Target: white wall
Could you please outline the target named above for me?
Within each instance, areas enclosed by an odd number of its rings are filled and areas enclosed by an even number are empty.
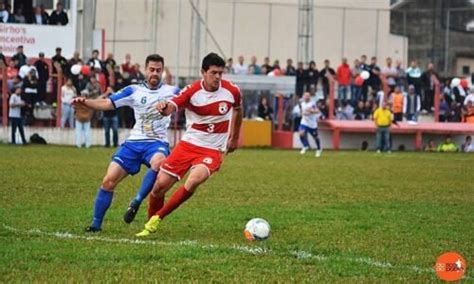
[[[122,62],[125,54],[130,51],[133,60],[142,63],[148,53],[157,52],[164,56],[166,63],[175,75],[179,66],[179,75],[190,75],[191,25],[192,11],[188,0],[159,0],[157,26],[155,31],[152,20],[154,7],[151,0],[99,0],[97,4],[96,28],[104,28],[106,32],[106,51],[115,53],[118,62]],[[265,56],[270,56],[271,60],[279,59],[281,65],[289,58],[297,59],[298,0],[261,0],[243,1],[221,0],[200,0],[199,10],[226,57],[246,56],[247,63],[252,55],[258,56],[260,64]],[[390,13],[388,0],[373,1],[369,0],[315,0],[314,19],[314,58],[320,68],[324,59],[330,59],[333,66],[339,65],[341,57],[345,56],[352,60],[362,54],[375,55],[382,59],[387,56],[406,61],[406,50],[403,38],[389,34]],[[211,51],[217,51],[216,46],[201,26],[201,57]],[[156,38],[156,43],[151,42]]]

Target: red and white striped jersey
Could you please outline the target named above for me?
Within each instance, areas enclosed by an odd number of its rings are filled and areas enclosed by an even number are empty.
[[[178,96],[174,97],[169,101],[178,108],[185,108],[186,124],[186,131],[182,138],[182,140],[197,146],[213,149],[221,151],[226,151],[231,124],[233,109],[241,106],[242,100],[239,88],[228,80],[221,80],[221,84],[218,90],[214,92],[209,92],[204,89],[202,81],[196,81],[183,89]]]

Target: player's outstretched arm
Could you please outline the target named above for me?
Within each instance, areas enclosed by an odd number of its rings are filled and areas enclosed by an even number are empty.
[[[73,105],[77,105],[79,104],[87,107],[94,110],[104,110],[104,111],[108,110],[112,110],[114,109],[114,105],[112,103],[110,99],[106,98],[100,97],[96,99],[88,99],[84,97],[77,97],[73,99],[72,103]]]
[[[227,152],[232,152],[236,150],[234,149],[237,149],[240,132],[242,121],[243,115],[243,111],[242,107],[239,106],[238,108],[234,108],[234,111],[232,117],[232,123],[231,130],[228,143]]]
[[[159,113],[163,115],[163,116],[167,116],[171,114],[174,110],[175,112],[176,107],[174,104],[167,101],[161,101],[163,102],[158,102],[155,106]]]

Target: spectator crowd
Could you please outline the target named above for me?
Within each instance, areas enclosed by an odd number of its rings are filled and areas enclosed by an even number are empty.
[[[69,22],[68,13],[64,10],[64,6],[61,2],[57,2],[56,9],[49,14],[45,8],[42,4],[34,7],[30,7],[26,8],[21,4],[15,5],[15,9],[13,12],[11,5],[2,1],[0,3],[0,22],[3,23],[31,24],[42,25],[67,25]]]

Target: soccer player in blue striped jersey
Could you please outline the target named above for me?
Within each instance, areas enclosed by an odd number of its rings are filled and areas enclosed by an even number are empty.
[[[317,121],[321,115],[319,109],[316,105],[316,103],[311,100],[310,92],[304,92],[302,101],[300,105],[302,117],[301,122],[299,128],[300,139],[303,146],[300,153],[303,154],[309,149],[309,143],[307,135],[308,133],[314,138],[317,148],[315,156],[320,158],[322,150],[320,140],[318,134],[318,125]]]
[[[155,105],[161,101],[167,101],[180,92],[178,88],[161,82],[164,65],[164,59],[159,55],[153,54],[146,57],[145,70],[145,82],[141,84],[131,85],[105,98],[89,99],[78,97],[73,100],[73,104],[80,104],[95,110],[112,110],[124,106],[133,108],[136,122],[127,139],[114,154],[97,194],[95,202],[93,218],[91,225],[85,228],[87,232],[97,232],[101,230],[104,216],[112,201],[114,191],[117,185],[128,175],[133,175],[139,172],[142,163],[149,168],[143,179],[141,186],[137,194],[131,202],[124,216],[124,221],[128,223],[132,222],[141,204],[153,187],[162,161],[169,155],[168,132],[170,118],[162,115],[156,110]]]

